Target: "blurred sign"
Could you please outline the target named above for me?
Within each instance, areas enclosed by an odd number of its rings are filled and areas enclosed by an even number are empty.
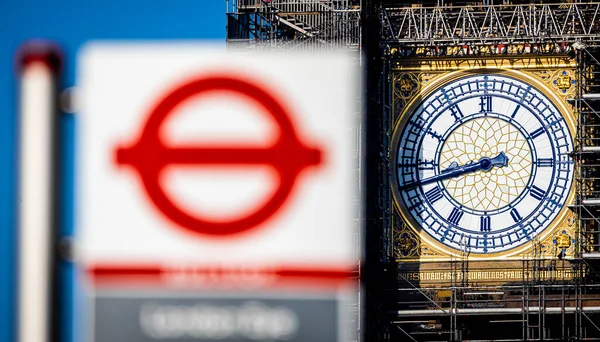
[[[255,228],[277,213],[288,198],[300,173],[309,166],[318,166],[320,162],[320,150],[307,147],[298,140],[290,115],[282,104],[266,90],[242,77],[226,74],[202,75],[178,86],[164,95],[151,111],[138,141],[130,147],[116,149],[116,159],[118,164],[133,166],[145,188],[146,194],[158,210],[174,223],[195,233],[206,235],[233,235]],[[161,186],[159,177],[162,170],[168,166],[177,164],[185,166],[192,165],[227,165],[228,167],[242,169],[254,165],[270,165],[278,174],[279,182],[275,191],[268,200],[253,212],[240,218],[224,221],[208,220],[188,214],[171,201]],[[268,148],[252,148],[242,145],[233,147],[209,148],[190,146],[172,148],[165,146],[161,140],[160,131],[162,126],[176,110],[178,106],[196,96],[209,96],[227,91],[230,101],[251,100],[264,108],[278,129],[278,138],[275,144]]]
[[[316,341],[339,341],[336,328],[340,318],[339,304],[335,297],[311,298],[275,298],[255,296],[251,298],[221,297],[207,297],[201,293],[191,298],[178,298],[172,295],[161,296],[112,296],[108,294],[102,294],[97,297],[94,307],[96,326],[94,339],[98,342],[110,342],[117,341],[125,334],[130,342],[162,341],[167,340],[187,341],[210,340],[227,342],[234,341],[288,341],[293,342]]]
[[[319,55],[227,54],[221,49],[189,44],[120,44],[96,43],[88,45],[79,55],[79,190],[78,230],[76,256],[95,311],[95,341],[114,340],[114,336],[137,336],[135,341],[154,341],[138,323],[126,324],[130,319],[140,323],[145,309],[153,305],[171,305],[183,291],[190,294],[180,305],[201,308],[208,305],[204,297],[195,295],[199,289],[220,299],[233,296],[238,299],[210,301],[219,312],[230,312],[234,317],[250,302],[268,309],[282,295],[289,299],[274,306],[293,315],[299,325],[293,336],[301,336],[315,324],[314,317],[338,321],[312,340],[341,340],[339,302],[334,316],[324,318],[331,310],[319,311],[319,305],[299,304],[295,301],[312,300],[316,294],[339,300],[356,290],[351,279],[357,267],[355,205],[356,172],[352,131],[357,125],[358,72],[352,59],[342,54]],[[110,300],[100,295],[108,291],[123,299],[113,306],[123,308],[100,310]],[[203,340],[251,340],[232,330],[230,338],[188,337]],[[138,331],[118,335],[124,325]],[[160,326],[167,316],[149,319]],[[180,340],[166,336],[163,341]],[[298,340],[286,335],[286,341]]]

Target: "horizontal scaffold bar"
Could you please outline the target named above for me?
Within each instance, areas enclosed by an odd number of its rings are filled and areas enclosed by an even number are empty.
[[[600,312],[600,306],[586,306],[578,308],[576,307],[546,307],[533,306],[526,308],[457,308],[440,310],[442,309],[433,309],[429,310],[425,309],[421,310],[401,310],[397,311],[397,316],[435,316],[458,315],[471,315],[494,314],[512,314],[537,313],[541,311],[548,314],[559,314],[563,312],[567,313],[584,312],[589,313],[596,312],[594,313]]]
[[[383,32],[383,41],[414,46],[455,45],[468,44],[493,44],[517,42],[536,43],[558,42],[571,43],[576,42],[591,43],[600,41],[600,2],[580,2],[576,3],[529,4],[523,5],[509,4],[505,5],[449,6],[383,8],[381,12],[381,21]]]

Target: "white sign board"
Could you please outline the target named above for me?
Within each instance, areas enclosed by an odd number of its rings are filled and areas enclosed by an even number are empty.
[[[228,54],[221,49],[189,44],[134,44],[94,43],[85,47],[79,57],[78,171],[77,259],[85,269],[101,273],[116,269],[156,272],[156,268],[192,267],[203,272],[214,267],[268,269],[272,272],[338,272],[356,268],[351,199],[355,198],[356,166],[352,164],[352,129],[356,124],[356,97],[359,87],[358,70],[350,57],[341,54],[321,55]]]

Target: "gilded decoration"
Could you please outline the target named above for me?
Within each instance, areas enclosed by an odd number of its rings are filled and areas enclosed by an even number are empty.
[[[392,109],[392,121],[394,125],[418,102],[447,78],[452,71],[480,69],[510,69],[535,78],[545,86],[540,88],[543,92],[555,94],[565,111],[575,117],[572,106],[565,100],[575,95],[577,83],[575,71],[575,61],[566,57],[512,58],[491,58],[487,60],[465,58],[445,59],[428,58],[399,60],[392,63]],[[444,147],[440,152],[447,160],[440,159],[440,165],[450,163],[460,156],[470,160],[461,161],[460,166],[484,156],[495,156],[500,150],[504,151],[513,148],[528,149],[520,133],[504,122],[490,118],[480,118],[452,133],[448,140],[456,145],[444,154]],[[467,251],[452,250],[429,238],[425,232],[413,229],[405,220],[394,204],[393,231],[393,253],[396,260],[425,262],[432,261],[456,260],[460,256],[472,259]],[[492,256],[492,258],[511,259],[518,260],[535,256],[544,259],[569,258],[574,256],[576,241],[576,218],[571,210],[567,210],[565,205],[564,213],[548,228],[518,253],[509,258],[501,256]],[[488,207],[498,207],[498,201],[505,204],[520,194],[527,181],[527,175],[519,176],[518,172],[508,172],[503,168],[495,171],[497,179],[504,179],[506,184],[499,186],[497,193],[488,194],[481,190],[475,197],[458,182],[466,177],[448,179],[444,181],[447,188],[456,193],[452,196],[464,206],[484,210]],[[465,129],[473,131],[487,130],[504,132],[501,136],[509,136],[506,141],[490,141],[482,145],[479,141],[469,143],[469,133]],[[525,156],[517,164],[511,163],[512,168],[528,169],[533,164],[529,153],[516,153]],[[462,147],[464,151],[458,156],[451,155]],[[477,178],[477,172],[467,176]],[[497,147],[503,143],[507,144],[506,148]],[[490,133],[491,138],[496,139],[497,135]],[[469,183],[479,184],[483,179]],[[570,277],[564,274],[564,279]]]
[[[571,95],[575,93],[576,85],[576,78],[574,72],[571,70],[560,70],[555,72],[552,79],[552,83],[555,88],[560,94],[565,95]]]
[[[403,110],[407,102],[408,102],[417,94],[420,89],[420,83],[418,79],[416,74],[412,73],[400,73],[394,75],[393,88],[393,95],[394,118],[397,118]]]
[[[552,77],[552,72],[548,70],[535,70],[530,72],[536,76],[542,81],[549,83]]]
[[[397,75],[394,88],[396,95],[403,99],[410,99],[416,94],[419,89],[419,82],[416,75],[412,73],[406,73]]]
[[[411,258],[418,258],[420,253],[420,247],[419,240],[415,234],[407,225],[403,223],[396,211],[394,209],[393,232],[393,251],[394,257],[398,259]]]
[[[574,256],[575,252],[576,239],[575,238],[577,231],[576,223],[576,219],[575,215],[571,214],[567,219],[562,226],[557,229],[554,234],[552,240],[555,250],[556,255],[560,255],[562,257],[569,257]]]
[[[565,231],[563,231],[559,234],[555,235],[553,241],[557,248],[564,250],[570,247],[574,241],[570,235]]]
[[[394,122],[404,110],[406,105],[412,101],[415,97],[419,95],[421,89],[429,84],[440,73],[418,73],[410,72],[406,73],[402,72],[393,73],[393,97],[392,101],[394,116]]]
[[[444,253],[434,246],[426,243],[421,242],[421,246],[420,253],[422,257],[421,259],[431,259],[446,258],[450,257],[448,254]]]
[[[561,68],[557,70],[556,69],[536,70],[530,72],[537,77],[542,81],[550,86],[557,94],[563,98],[573,97],[576,91],[577,82],[574,70],[572,69]]]
[[[418,242],[416,238],[413,233],[409,230],[405,230],[396,236],[395,243],[395,252],[397,255],[397,257],[408,257],[417,255],[418,249]]]
[[[575,252],[576,221],[575,214],[571,211],[569,211],[567,216],[553,229],[552,234],[541,240],[534,239],[531,244],[531,248],[523,253],[520,257],[527,258],[555,259],[557,258],[569,258],[574,257]]]

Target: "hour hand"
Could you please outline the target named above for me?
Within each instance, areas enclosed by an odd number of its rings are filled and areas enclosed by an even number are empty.
[[[454,161],[445,169],[440,172],[445,173],[455,170],[453,169],[455,169],[459,168],[459,164],[455,161]]]
[[[483,157],[478,162],[470,162],[460,167],[457,162],[452,162],[449,167],[443,170],[440,174],[415,182],[404,185],[398,188],[402,190],[443,180],[460,176],[461,175],[481,170],[487,172],[496,167],[503,167],[508,165],[508,158],[504,152],[500,152],[495,158]]]

